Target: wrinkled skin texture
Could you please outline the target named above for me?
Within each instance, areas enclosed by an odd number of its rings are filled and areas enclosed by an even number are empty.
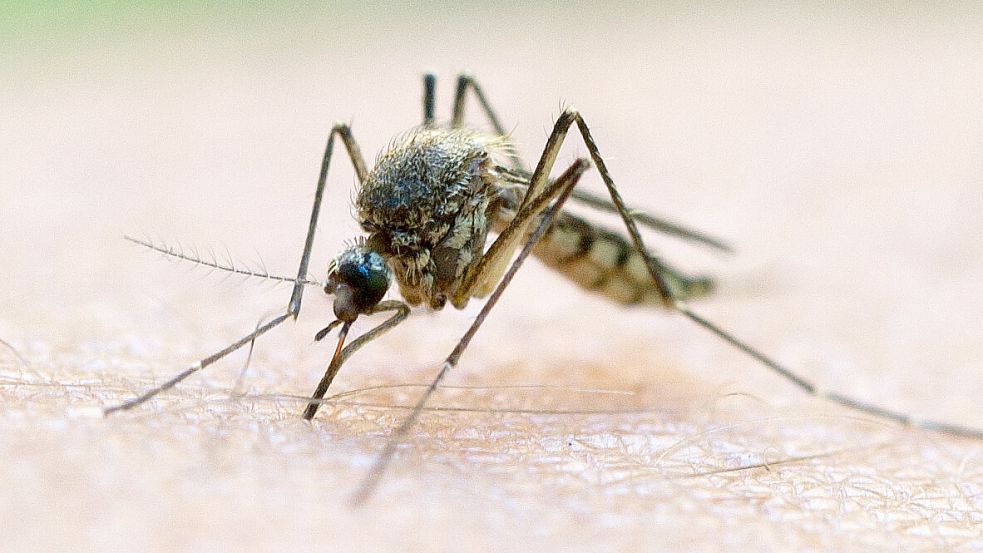
[[[438,117],[448,117],[454,71],[469,67],[479,77],[528,164],[535,158],[563,99],[583,110],[626,200],[731,239],[739,254],[720,258],[660,237],[652,244],[682,268],[707,270],[721,285],[700,310],[823,385],[915,413],[979,426],[983,369],[983,231],[980,154],[983,137],[983,18],[973,3],[847,4],[801,9],[756,4],[708,16],[705,6],[635,2],[570,6],[484,3],[434,11],[362,3],[349,9],[261,11],[237,5],[222,13],[122,2],[93,15],[70,7],[0,17],[3,47],[0,81],[0,277],[0,337],[16,347],[28,365],[0,345],[0,518],[4,551],[647,551],[917,551],[977,551],[983,541],[983,455],[978,442],[891,427],[808,399],[716,339],[664,312],[613,306],[529,259],[446,384],[482,387],[442,390],[400,451],[375,500],[357,512],[345,500],[421,388],[384,388],[340,398],[309,424],[298,416],[333,347],[311,339],[332,317],[330,300],[311,288],[300,317],[258,340],[241,397],[229,393],[247,357],[242,351],[131,414],[103,420],[97,409],[131,397],[254,328],[259,317],[285,308],[289,291],[168,263],[119,239],[125,231],[251,260],[257,251],[271,271],[291,274],[297,267],[326,133],[335,120],[349,121],[369,158],[397,133],[420,123],[420,70],[438,69]],[[335,383],[337,391],[428,382],[477,310],[420,314],[353,358]],[[336,151],[310,271],[320,277],[329,258],[359,231],[350,211],[353,179],[342,152]],[[575,139],[559,162],[585,153]],[[472,102],[466,120],[484,124]],[[583,184],[600,190],[593,170]]]

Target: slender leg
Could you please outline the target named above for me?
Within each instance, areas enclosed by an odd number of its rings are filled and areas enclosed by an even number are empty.
[[[104,409],[104,415],[138,406],[160,393],[173,387],[181,381],[244,346],[251,343],[258,337],[291,317],[296,318],[299,311],[304,287],[308,282],[306,277],[318,218],[334,143],[335,136],[340,136],[345,145],[359,181],[363,181],[367,174],[367,170],[359,149],[348,126],[344,124],[336,124],[330,132],[323,158],[307,235],[298,273],[287,309],[285,313],[258,327],[253,332],[179,373],[161,385],[129,401]]]
[[[359,183],[364,182],[368,172],[359,148],[353,137],[349,126],[340,122],[331,129],[323,158],[309,225],[303,252],[298,271],[298,277],[293,289],[288,307],[288,313],[296,319],[300,309],[304,287],[302,281],[306,279],[324,190],[333,150],[335,137],[340,136],[346,148],[354,168]]]
[[[674,299],[665,277],[665,270],[660,260],[646,250],[632,215],[625,206],[611,178],[586,125],[578,112],[572,108],[567,108],[556,121],[536,168],[533,173],[515,219],[500,235],[496,241],[465,278],[458,295],[471,294],[488,282],[488,275],[494,275],[503,258],[509,256],[522,238],[534,215],[541,209],[540,204],[545,198],[549,198],[550,188],[555,188],[555,183],[550,183],[548,178],[570,126],[576,122],[590,153],[607,187],[613,203],[625,224],[636,248],[645,254],[647,268],[666,307],[673,308]]]
[[[452,128],[458,128],[463,125],[463,121],[466,93],[469,87],[473,90],[482,109],[491,123],[496,133],[501,136],[507,136],[507,133],[484,94],[482,88],[472,76],[466,73],[462,73],[458,76],[451,124]],[[523,166],[522,160],[515,151],[509,153],[510,158],[513,169],[522,170]]]
[[[426,126],[434,124],[435,114],[435,95],[436,77],[433,73],[428,72],[424,74],[423,124]]]
[[[108,415],[118,411],[127,410],[140,405],[158,394],[171,388],[184,379],[217,361],[236,350],[250,343],[256,338],[289,318],[290,313],[284,313],[258,328],[253,332],[219,351],[199,361],[159,386],[145,393],[138,397],[115,406],[104,409],[104,414]]]
[[[469,87],[473,90],[482,108],[492,125],[497,134],[502,135],[507,134],[495,112],[486,98],[481,87],[472,76],[466,73],[463,73],[458,76],[454,102],[451,126],[455,128],[462,126],[466,93]]]
[[[662,218],[656,217],[634,209],[628,209],[636,221],[657,231],[701,243],[730,253],[733,249],[722,240]],[[458,75],[451,126],[455,128],[462,126],[467,88],[473,89],[480,105],[497,133],[503,136],[507,133],[474,77],[466,73]],[[572,198],[597,209],[614,213],[618,210],[609,200],[594,195],[587,191],[574,190]],[[528,177],[529,173],[523,169],[523,163],[517,154],[512,154],[512,168],[520,178]],[[425,78],[434,78],[429,73]],[[432,89],[430,98],[432,103]],[[425,90],[427,85],[425,80]]]
[[[638,223],[655,231],[705,245],[727,253],[733,253],[733,247],[721,239],[709,235],[701,231],[690,228],[665,218],[656,216],[634,208],[629,208],[632,218]],[[617,213],[617,207],[606,198],[591,193],[583,190],[575,190],[570,198],[604,212]]]
[[[983,430],[933,421],[921,420],[899,412],[886,409],[833,392],[826,392],[738,338],[694,312],[685,303],[674,298],[662,275],[663,263],[645,247],[631,213],[620,196],[586,123],[576,109],[568,108],[559,118],[547,143],[547,147],[530,182],[530,191],[542,188],[568,128],[575,123],[608,190],[612,202],[620,215],[637,250],[645,256],[647,269],[656,284],[666,306],[675,310],[756,360],[805,392],[809,394],[870,415],[895,421],[900,424],[969,437],[983,438]],[[523,202],[530,201],[528,193]]]
[[[246,360],[232,388],[231,396],[236,396],[241,395],[240,389],[246,377],[254,351],[255,345],[255,337],[250,342]],[[257,322],[256,329],[263,325],[263,319],[266,319],[266,314]]]
[[[810,395],[829,401],[866,414],[896,422],[902,425],[974,439],[983,439],[983,430],[960,425],[918,418],[898,411],[888,409],[835,392],[820,389],[811,383],[711,322],[694,312],[682,302],[676,302],[675,309],[691,320],[774,371]]]
[[[499,235],[482,257],[469,270],[454,297],[455,304],[466,298],[486,295],[485,287],[496,286],[517,246],[528,237],[527,231],[536,217],[542,215],[547,205],[563,192],[566,183],[558,179],[549,183],[543,191],[527,202],[531,189],[527,189],[524,204],[510,223]]]
[[[613,203],[622,219],[636,249],[645,256],[647,268],[666,307],[674,308],[675,300],[663,275],[662,262],[646,248],[633,218],[621,197],[590,133],[589,129],[578,111],[573,108],[567,108],[560,116],[555,124],[544,151],[530,181],[530,191],[537,191],[543,188],[570,126],[575,123],[601,176]],[[529,202],[529,193],[522,202]]]
[[[524,247],[509,269],[504,275],[471,325],[442,365],[437,375],[420,398],[411,413],[393,433],[367,475],[358,488],[352,498],[353,505],[359,505],[369,497],[383,475],[399,444],[418,419],[422,411],[439,384],[458,362],[474,336],[535,245],[545,233],[582,174],[588,169],[589,165],[585,160],[578,160],[555,181],[559,194],[552,206],[546,210],[533,233],[529,236]]]
[[[727,253],[733,253],[733,248],[722,239],[709,235],[701,231],[687,227],[663,217],[656,216],[638,208],[627,207],[633,219],[640,224],[655,231],[705,245]],[[598,210],[609,213],[618,213],[616,206],[606,197],[583,190],[575,189],[571,195],[571,199]],[[522,187],[527,187],[531,176],[530,172],[497,167],[498,171],[507,182]]]
[[[369,331],[359,337],[333,357],[326,372],[312,395],[311,401],[304,412],[303,418],[309,420],[314,417],[328,388],[342,365],[350,356],[367,343],[388,331],[406,319],[410,311],[409,306],[400,301],[391,300],[382,302],[375,307],[370,314],[391,311],[397,312]]]
[[[354,504],[359,505],[369,497],[383,475],[399,444],[415,423],[427,402],[447,373],[455,366],[480,326],[536,243],[546,231],[562,204],[571,193],[586,165],[582,162],[572,167],[553,183],[548,183],[548,176],[564,139],[571,125],[575,123],[608,190],[612,202],[622,219],[637,250],[644,255],[648,271],[655,282],[666,307],[675,310],[772,370],[807,393],[870,415],[895,421],[901,424],[979,439],[983,438],[983,431],[962,426],[918,419],[845,396],[835,392],[825,392],[749,345],[694,312],[684,303],[675,299],[662,274],[663,267],[660,261],[645,247],[631,214],[625,205],[608,171],[585,121],[575,109],[567,108],[556,122],[534,173],[515,220],[502,233],[515,228],[522,229],[537,206],[557,188],[555,183],[562,183],[559,187],[562,191],[554,204],[543,216],[513,264],[504,275],[473,323],[443,364],[437,375],[421,397],[408,417],[394,432],[352,498]],[[489,257],[491,248],[482,259]]]

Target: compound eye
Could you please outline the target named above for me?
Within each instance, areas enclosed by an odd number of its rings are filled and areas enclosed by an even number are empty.
[[[337,318],[347,321],[352,321],[360,314],[366,313],[381,301],[390,286],[392,276],[389,268],[380,254],[364,245],[358,244],[345,249],[334,260],[328,276],[329,286],[325,291],[335,294],[334,310]]]

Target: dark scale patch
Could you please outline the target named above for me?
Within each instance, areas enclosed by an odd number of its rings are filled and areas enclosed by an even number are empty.
[[[618,255],[612,268],[616,270],[624,268],[631,257],[633,247],[622,235],[606,230],[600,230],[597,235],[601,240],[611,244],[616,244],[618,249]]]
[[[635,286],[635,293],[631,299],[624,303],[624,305],[636,305],[641,304],[647,295],[647,291],[643,287],[639,286]]]
[[[598,279],[587,287],[590,290],[597,290],[606,286],[611,276],[623,268],[631,257],[631,248],[622,236],[606,230],[598,229],[596,236],[592,240],[587,252],[584,255],[589,252],[590,248],[597,244],[614,244],[618,249],[618,254],[613,267],[600,267],[602,274]]]
[[[584,220],[569,214],[563,214],[555,223],[554,228],[561,231],[575,233],[579,236],[578,248],[576,252],[563,258],[558,261],[560,267],[567,265],[585,257],[590,251],[593,246],[595,239],[595,228]]]
[[[620,243],[621,247],[616,265],[620,269],[625,267],[627,263],[631,256],[631,252],[632,248],[627,242],[621,239]]]

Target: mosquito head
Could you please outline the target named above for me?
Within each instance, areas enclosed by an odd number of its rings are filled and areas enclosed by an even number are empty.
[[[328,278],[324,291],[335,296],[333,309],[336,317],[341,321],[352,322],[360,315],[367,312],[382,300],[390,285],[392,278],[392,273],[382,256],[363,243],[358,243],[348,247],[340,253],[329,263]]]

